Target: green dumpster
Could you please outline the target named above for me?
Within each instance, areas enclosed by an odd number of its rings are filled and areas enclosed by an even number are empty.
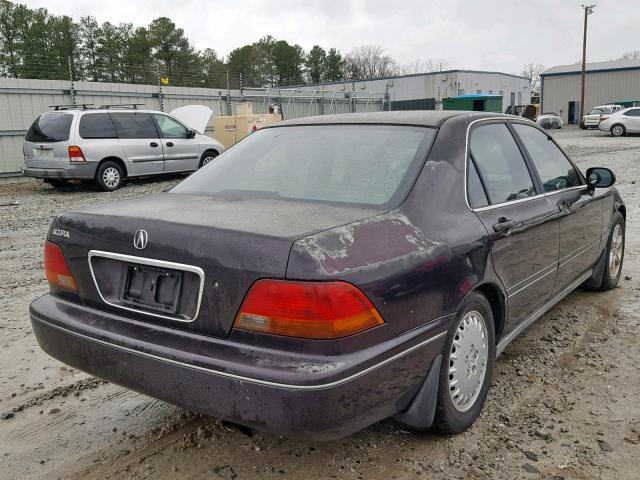
[[[450,110],[481,111],[488,112],[493,112],[502,113],[502,95],[469,94],[466,95],[443,98],[443,110]]]

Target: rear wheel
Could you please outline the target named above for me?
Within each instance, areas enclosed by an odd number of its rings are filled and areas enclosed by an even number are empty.
[[[104,161],[99,167],[96,173],[96,182],[102,190],[109,191],[117,190],[122,185],[123,179],[123,172],[121,166],[112,161]]]
[[[624,126],[620,124],[615,124],[610,128],[611,133],[614,137],[618,137],[622,136],[626,134],[626,130]]]
[[[203,153],[203,154],[200,161],[199,168],[201,168],[206,165],[210,163],[219,155],[218,152],[214,151],[207,151]]]
[[[618,284],[621,273],[624,256],[625,234],[625,223],[624,218],[618,211],[614,215],[612,226],[607,245],[605,267],[603,271],[601,284],[599,290],[605,291],[615,288]]]
[[[464,432],[475,420],[482,410],[490,384],[495,360],[495,337],[494,322],[490,305],[485,296],[478,293],[472,293],[463,301],[458,314],[449,331],[444,349],[438,389],[438,399],[433,426],[435,433],[452,434]]]

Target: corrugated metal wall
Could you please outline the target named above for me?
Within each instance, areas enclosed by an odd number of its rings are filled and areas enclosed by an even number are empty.
[[[602,72],[588,72],[585,81],[585,107],[584,112],[588,112],[595,106],[605,104],[612,101],[626,99],[640,99],[640,69],[629,70]],[[560,114],[564,122],[568,123],[568,105],[570,101],[580,102],[581,78],[579,73],[558,76],[544,76],[543,85],[541,110]]]
[[[284,118],[295,118],[323,114],[374,111],[380,111],[384,104],[383,94],[367,98],[321,97],[304,92],[288,90],[247,89],[243,96],[239,90],[231,90],[227,101],[227,90],[180,87],[162,87],[162,98],[163,110],[168,112],[183,105],[200,104],[210,107],[216,116],[227,114],[229,108],[235,113],[235,106],[243,100],[252,102],[254,113],[266,113],[270,103],[281,103]],[[14,79],[0,78],[0,176],[9,176],[19,174],[23,163],[22,144],[24,135],[34,119],[42,113],[50,110],[49,105],[72,103],[70,82],[64,81]],[[91,82],[74,82],[75,105],[88,104],[99,105],[106,104],[139,103],[150,109],[161,109],[158,86]],[[210,126],[205,133],[212,135],[214,127]]]

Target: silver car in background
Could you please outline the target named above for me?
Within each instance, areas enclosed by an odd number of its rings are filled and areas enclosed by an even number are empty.
[[[42,179],[56,187],[62,186],[72,179],[93,180],[104,190],[111,191],[119,188],[125,178],[193,171],[208,163],[225,150],[218,141],[202,134],[213,112],[207,106],[195,105],[180,107],[169,114],[159,111],[138,109],[136,105],[126,108],[119,106],[103,106],[99,108],[56,106],[54,111],[44,113],[36,119],[26,134],[23,148],[25,163],[23,169],[24,175]]]
[[[599,123],[598,128],[604,132],[610,132],[613,136],[618,137],[625,135],[628,133],[640,133],[640,107],[631,107],[619,111],[610,115]]]
[[[564,126],[561,117],[557,113],[553,112],[543,112],[537,117],[536,122],[540,126],[545,129],[560,129]]]

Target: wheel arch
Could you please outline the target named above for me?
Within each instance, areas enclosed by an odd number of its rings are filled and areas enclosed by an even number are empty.
[[[626,221],[627,216],[626,215],[626,206],[622,204],[623,205],[620,205],[617,211],[619,211],[621,214],[624,220]]]
[[[96,168],[96,172],[98,171],[101,165],[107,161],[111,161],[117,164],[122,168],[124,178],[128,177],[128,173],[127,168],[125,163],[121,158],[114,156],[110,156],[102,159],[98,164]]]
[[[506,299],[501,289],[496,284],[490,283],[485,283],[478,285],[468,293],[473,293],[475,292],[483,294],[487,299],[491,307],[493,318],[494,316],[495,336],[496,345],[498,343],[503,333],[506,322]]]

